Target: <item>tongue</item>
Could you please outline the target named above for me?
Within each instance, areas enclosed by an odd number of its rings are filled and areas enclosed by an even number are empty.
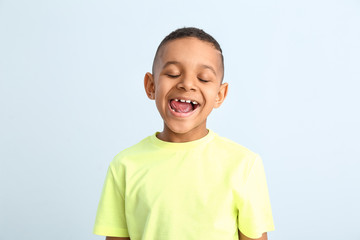
[[[170,104],[172,108],[173,109],[177,112],[180,112],[185,113],[189,112],[193,110],[193,108],[191,103],[183,102],[172,100],[170,103]]]

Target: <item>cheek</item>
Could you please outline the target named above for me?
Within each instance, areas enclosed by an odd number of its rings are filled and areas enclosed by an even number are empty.
[[[210,93],[207,95],[207,99],[209,107],[213,108],[214,107],[216,106],[216,103],[218,99],[218,92],[211,92],[213,93]]]
[[[157,97],[160,97],[162,95],[163,89],[162,91],[162,86],[160,85],[156,85],[155,89],[155,93]]]
[[[212,101],[216,101],[218,95],[218,91],[208,91],[208,99]]]
[[[160,97],[159,98],[163,97],[162,98],[166,97],[169,92],[171,91],[171,87],[172,87],[169,83],[163,82],[156,84],[155,87],[155,94]]]
[[[167,94],[166,88],[165,90],[162,86],[158,86],[160,87],[156,88],[155,93],[155,98],[156,104],[158,107],[163,106],[167,106],[168,103],[167,100],[166,96]]]

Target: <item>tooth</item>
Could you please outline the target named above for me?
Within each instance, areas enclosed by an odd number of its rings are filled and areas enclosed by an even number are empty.
[[[195,104],[199,104],[195,101],[191,102],[195,105]]]
[[[180,101],[178,99],[174,99],[174,101]]]
[[[187,103],[191,103],[191,100],[186,100]]]
[[[187,102],[184,100],[180,99],[180,102]]]

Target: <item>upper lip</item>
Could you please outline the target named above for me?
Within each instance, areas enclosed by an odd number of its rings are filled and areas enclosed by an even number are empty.
[[[177,97],[169,99],[172,100],[186,102],[190,102],[194,104],[199,104],[200,106],[199,102],[191,98],[181,97]]]

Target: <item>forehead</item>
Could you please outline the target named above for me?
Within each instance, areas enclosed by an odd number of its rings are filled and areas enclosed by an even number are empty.
[[[221,55],[220,51],[215,48],[211,43],[204,41],[191,37],[176,39],[168,42],[160,48],[156,61],[156,65],[161,68],[165,66],[168,62],[177,62],[182,65],[186,66],[203,65],[213,66],[217,71],[221,71]]]

